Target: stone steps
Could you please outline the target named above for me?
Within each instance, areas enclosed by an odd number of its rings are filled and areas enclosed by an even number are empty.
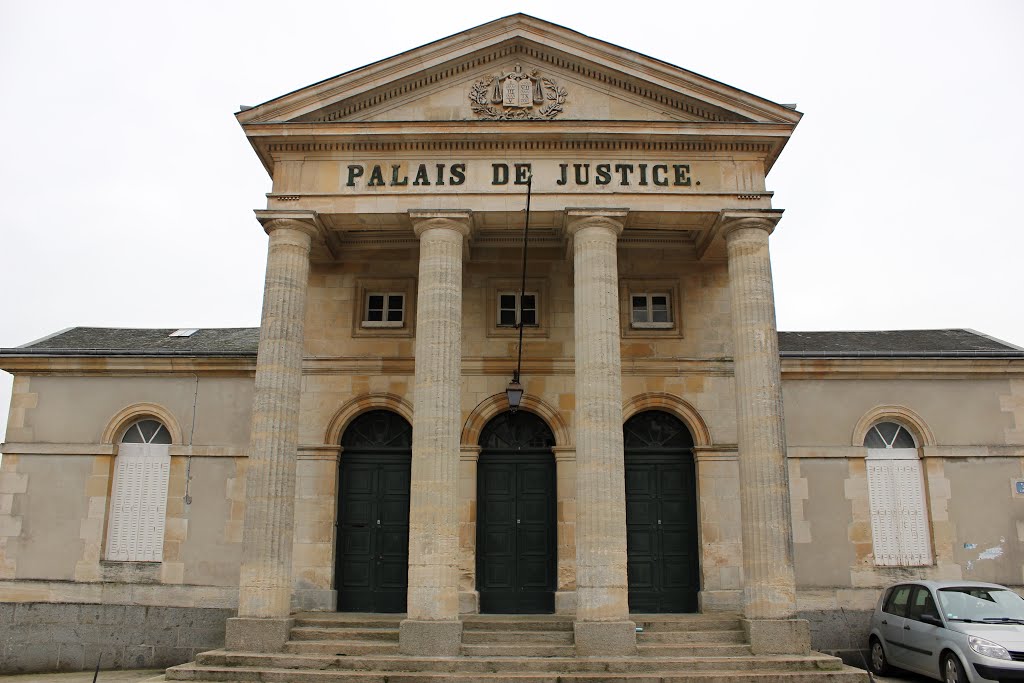
[[[726,683],[866,683],[866,672],[845,667],[840,660],[816,653],[805,656],[752,656],[737,615],[632,615],[639,627],[637,655],[625,657],[576,657],[572,618],[564,615],[473,615],[463,620],[463,639],[459,657],[419,657],[399,654],[399,624],[404,615],[297,614],[295,626],[283,653],[255,653],[219,650],[198,654],[197,662],[167,669],[167,681],[290,683],[441,683],[445,681],[495,683],[570,683],[574,681],[599,683]]]
[[[843,664],[836,658],[815,654],[806,656],[794,655],[713,657],[707,656],[679,657],[551,657],[509,656],[496,659],[488,656],[436,657],[399,656],[356,656],[306,655],[282,653],[252,653],[217,650],[199,654],[195,664],[208,667],[257,668],[301,670],[317,670],[438,673],[500,673],[507,672],[540,673],[636,673],[652,672],[667,673],[764,670],[769,671],[822,671],[840,670]]]
[[[463,631],[463,644],[523,644],[532,643],[539,644],[572,645],[574,641],[572,630],[545,631],[493,630],[485,630],[473,629]]]
[[[637,644],[651,644],[664,643],[669,644],[700,643],[711,644],[715,643],[732,644],[742,644],[746,642],[742,629],[728,630],[699,631],[645,631],[637,634]]]
[[[203,667],[187,664],[167,670],[167,680],[184,681],[212,681],[238,683],[442,683],[447,681],[491,683],[566,683],[574,681],[600,683],[864,683],[868,680],[866,672],[848,667],[832,671],[773,671],[725,670],[710,672],[635,673],[629,672],[581,672],[566,673],[528,672],[524,673],[400,672],[310,670],[222,667]]]
[[[371,627],[364,628],[348,627],[304,626],[302,627],[294,627],[291,631],[291,639],[299,641],[314,640],[356,640],[379,641],[398,641],[399,635],[398,627],[391,628]]]
[[[397,655],[399,651],[399,646],[397,638],[392,642],[357,640],[314,640],[290,641],[285,646],[284,652],[290,654],[319,655],[355,656],[372,655]]]

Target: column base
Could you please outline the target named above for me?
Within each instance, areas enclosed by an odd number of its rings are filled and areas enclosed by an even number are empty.
[[[555,614],[574,614],[576,611],[576,591],[555,591]]]
[[[633,621],[610,622],[574,621],[574,631],[576,652],[578,656],[624,656],[633,655],[637,653],[636,638],[636,625]]]
[[[399,649],[402,654],[426,656],[457,656],[460,652],[462,637],[462,621],[422,621],[407,619],[400,622],[399,635]]]
[[[752,654],[808,654],[810,650],[810,638],[809,621],[802,619],[740,619],[745,634],[750,645]]]
[[[294,621],[292,617],[282,618],[254,618],[236,617],[227,619],[225,631],[225,649],[229,650],[253,652],[281,652],[289,638]]]

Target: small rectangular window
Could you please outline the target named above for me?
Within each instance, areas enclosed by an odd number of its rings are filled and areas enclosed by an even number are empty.
[[[387,292],[389,293],[371,292],[366,295],[365,311],[362,323],[362,327],[402,327],[404,323],[404,307],[405,295],[401,293]]]
[[[500,292],[498,296],[498,327],[515,327],[520,319],[525,327],[534,327],[538,326],[537,294],[530,292],[523,294],[508,292]]]
[[[631,297],[631,324],[633,328],[653,328],[664,329],[671,328],[673,324],[671,312],[669,293],[633,293]]]

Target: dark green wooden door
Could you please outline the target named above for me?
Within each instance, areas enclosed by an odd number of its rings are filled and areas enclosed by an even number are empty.
[[[673,416],[659,411],[648,411],[630,418],[624,426],[629,604],[631,612],[696,612],[699,587],[699,572],[695,465],[692,453],[693,439],[682,422]]]
[[[477,580],[481,611],[487,613],[553,613],[556,576],[555,464],[551,449],[554,436],[541,419],[529,413],[500,415],[487,424],[481,434],[481,455],[478,463]]]
[[[362,414],[347,429],[342,440],[343,449],[338,490],[337,554],[335,576],[339,611],[406,612],[411,444],[411,426],[397,414],[381,410]]]

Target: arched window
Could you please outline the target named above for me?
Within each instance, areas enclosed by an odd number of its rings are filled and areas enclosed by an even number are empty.
[[[130,425],[122,436],[115,465],[107,539],[106,559],[112,561],[161,562],[162,556],[170,462],[169,447],[172,438],[166,427],[157,420],[143,419]]]
[[[932,564],[928,519],[923,474],[914,436],[904,426],[891,421],[883,421],[872,426],[865,436],[864,445],[867,449],[867,474],[875,564],[881,566],[919,566]]]

